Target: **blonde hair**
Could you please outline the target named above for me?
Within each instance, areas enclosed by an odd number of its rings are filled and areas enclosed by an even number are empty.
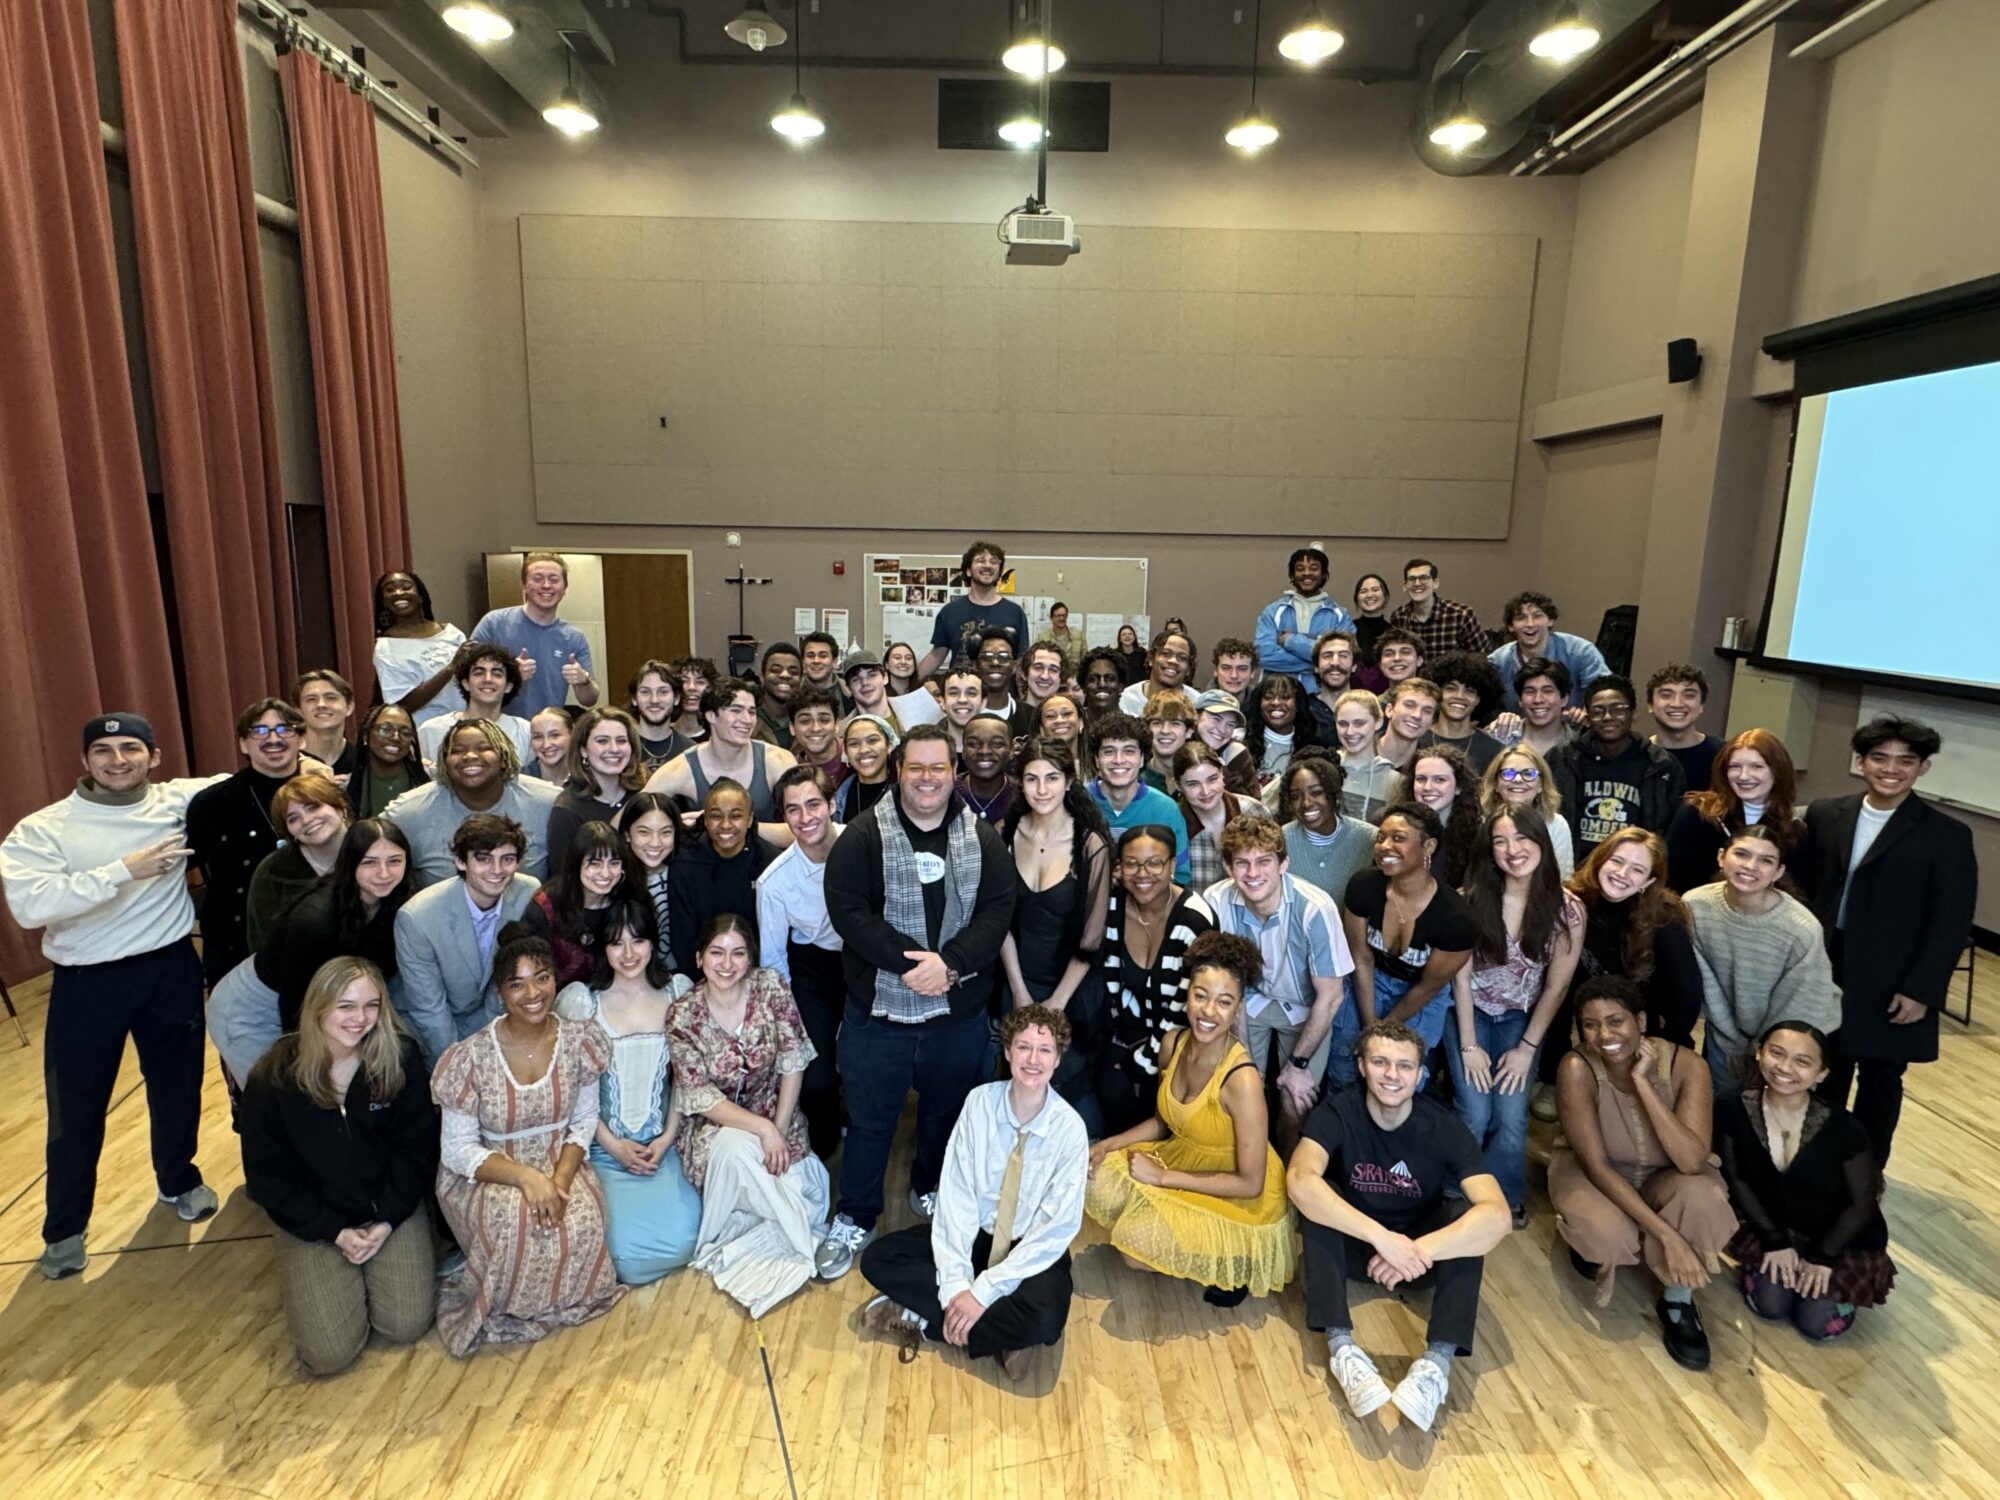
[[[1336,700],[1333,711],[1336,717],[1350,702],[1361,703],[1367,706],[1376,722],[1383,722],[1386,716],[1378,694],[1362,689],[1350,689],[1340,694]]]
[[[521,568],[521,578],[525,582],[530,567],[539,562],[552,562],[560,568],[564,581],[568,582],[569,574],[566,561],[558,552],[550,550],[535,550],[524,553]]]
[[[1502,765],[1511,756],[1518,755],[1528,759],[1538,772],[1536,800],[1531,804],[1546,822],[1552,822],[1561,812],[1562,798],[1546,759],[1530,745],[1522,742],[1506,747],[1490,761],[1480,780],[1479,797],[1482,810],[1489,815],[1505,810],[1506,806],[1499,792],[1499,782]]]
[[[291,1081],[321,1108],[338,1108],[342,1099],[331,1080],[331,1051],[325,1033],[325,1019],[356,980],[368,980],[375,988],[381,1003],[378,1022],[359,1046],[360,1061],[373,1099],[385,1100],[401,1092],[405,1079],[402,1055],[407,1034],[397,1016],[381,971],[369,960],[354,956],[337,956],[321,966],[309,984],[300,1008],[296,1054],[290,1070]]]
[[[1176,690],[1164,690],[1152,693],[1146,700],[1142,717],[1146,721],[1157,719],[1180,722],[1193,723],[1198,717],[1183,695]]]
[[[456,721],[446,730],[439,748],[439,779],[448,786],[456,787],[447,769],[450,747],[457,735],[470,730],[478,731],[495,750],[502,764],[504,780],[514,780],[520,775],[521,767],[518,753],[511,736],[490,720],[469,718]]]

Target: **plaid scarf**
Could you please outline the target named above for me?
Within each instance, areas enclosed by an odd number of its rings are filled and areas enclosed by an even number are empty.
[[[927,925],[922,883],[916,877],[915,854],[902,822],[899,806],[892,793],[873,809],[882,841],[883,918],[894,929],[924,946]],[[948,943],[964,926],[974,906],[982,874],[975,816],[960,802],[957,816],[949,821],[944,913],[934,951]],[[918,1024],[949,1013],[949,995],[920,996],[895,972],[878,969],[872,1015],[904,1024]]]

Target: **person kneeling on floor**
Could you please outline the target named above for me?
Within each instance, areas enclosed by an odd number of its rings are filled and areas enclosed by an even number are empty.
[[[969,1095],[949,1138],[933,1221],[886,1235],[866,1247],[859,1261],[862,1274],[881,1294],[866,1307],[864,1322],[872,1331],[904,1334],[913,1354],[917,1335],[958,1345],[974,1358],[996,1356],[1004,1373],[1018,1377],[1030,1349],[1061,1339],[1073,1294],[1068,1247],[1081,1225],[1089,1156],[1087,1133],[1077,1112],[1049,1087],[1071,1033],[1059,1011],[1035,1003],[1010,1011],[1000,1029],[1010,1080],[982,1085]]]
[[[1511,1228],[1508,1204],[1469,1130],[1445,1107],[1419,1093],[1427,1045],[1415,1031],[1397,1022],[1376,1022],[1363,1029],[1354,1045],[1363,1087],[1335,1090],[1314,1109],[1289,1165],[1287,1184],[1302,1230],[1308,1326],[1328,1334],[1332,1371],[1355,1416],[1367,1416],[1391,1401],[1418,1428],[1428,1431],[1446,1397],[1452,1359],[1471,1352],[1484,1259]],[[1366,1277],[1390,1291],[1430,1282],[1434,1288],[1425,1350],[1392,1393],[1353,1337],[1347,1283],[1349,1277]],[[1466,1201],[1463,1208],[1447,1203],[1445,1193],[1454,1186]]]

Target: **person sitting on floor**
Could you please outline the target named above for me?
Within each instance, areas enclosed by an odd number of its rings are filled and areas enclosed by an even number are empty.
[[[248,1075],[240,1116],[246,1192],[271,1218],[289,1334],[298,1361],[313,1376],[333,1375],[358,1359],[373,1333],[396,1345],[417,1341],[433,1325],[437,1271],[426,1203],[438,1156],[437,1130],[420,1048],[396,1018],[381,972],[364,958],[338,957],[322,965],[306,991],[295,1033],[281,1037]]]
[[[1005,1375],[1018,1379],[1031,1349],[1062,1338],[1073,1290],[1068,1247],[1080,1228],[1089,1166],[1089,1144],[1082,1118],[1050,1086],[1069,1038],[1069,1026],[1062,1014],[1040,1003],[1013,1008],[1001,1022],[1000,1035],[1010,1079],[983,1085],[968,1095],[948,1141],[932,1224],[912,1226],[872,1241],[859,1257],[862,1276],[880,1293],[864,1310],[865,1327],[907,1338],[905,1358],[914,1358],[917,1337],[952,1343],[973,1358],[995,1357]]]
[[[758,940],[748,917],[726,912],[709,920],[693,947],[702,981],[673,1004],[667,1023],[674,1063],[677,1107],[690,1118],[683,1155],[688,1180],[704,1195],[695,1265],[758,1318],[814,1278],[814,1248],[825,1229],[831,1188],[827,1170],[810,1149],[807,1123],[799,1106],[806,1072],[816,1054],[789,989],[774,969],[757,966]]]
[[[1354,1046],[1363,1087],[1333,1090],[1316,1106],[1290,1164],[1286,1182],[1302,1231],[1308,1326],[1328,1335],[1331,1369],[1354,1415],[1363,1418],[1391,1402],[1417,1427],[1428,1432],[1448,1394],[1451,1362],[1472,1350],[1484,1258],[1510,1231],[1508,1202],[1471,1134],[1446,1107],[1419,1093],[1428,1042],[1398,1022],[1377,1021],[1362,1031]],[[1430,1282],[1434,1285],[1425,1348],[1392,1393],[1371,1359],[1354,1340],[1347,1282],[1350,1277],[1370,1279],[1389,1291]],[[1466,1203],[1453,1207],[1445,1196],[1454,1187]]]
[[[501,929],[490,972],[504,1013],[443,1052],[431,1078],[432,1097],[443,1113],[436,1197],[466,1261],[439,1285],[438,1328],[447,1352],[462,1359],[487,1344],[526,1343],[604,1315],[623,1296],[608,1249],[606,1199],[586,1156],[598,1122],[599,1078],[612,1063],[610,1041],[595,1023],[566,1021],[557,1014],[554,957],[547,943],[516,922]]]
[[[589,980],[566,985],[557,996],[557,1012],[568,1021],[597,1023],[611,1044],[611,1064],[599,1080],[599,1117],[588,1158],[605,1196],[607,1244],[620,1282],[631,1287],[653,1282],[691,1261],[702,1211],[701,1198],[686,1179],[676,1147],[683,1118],[673,1103],[667,1017],[679,985],[658,942],[653,906],[643,893],[619,892],[607,909]]]
[[[1722,1179],[1709,1162],[1714,1111],[1708,1073],[1692,1050],[1647,1034],[1641,989],[1630,979],[1607,975],[1586,980],[1577,990],[1578,1046],[1562,1060],[1558,1081],[1558,1110],[1566,1145],[1550,1159],[1549,1188],[1574,1269],[1595,1281],[1597,1306],[1609,1305],[1618,1267],[1644,1262],[1664,1287],[1657,1309],[1666,1351],[1682,1367],[1698,1371],[1708,1368],[1711,1348],[1692,1297],[1719,1266],[1719,1254],[1737,1227]]]
[[[1187,1026],[1168,1035],[1164,1050],[1168,1060],[1151,1119],[1093,1146],[1086,1208],[1130,1265],[1203,1284],[1205,1301],[1224,1308],[1280,1290],[1290,1279],[1296,1263],[1282,1165],[1270,1143],[1262,1076],[1234,1031],[1245,993],[1262,981],[1259,947],[1248,938],[1212,931],[1191,943],[1183,960],[1188,973]]]
[[[1726,1248],[1740,1266],[1740,1288],[1752,1311],[1765,1320],[1788,1320],[1809,1340],[1824,1343],[1851,1328],[1859,1308],[1882,1305],[1893,1285],[1896,1271],[1887,1251],[1888,1229],[1880,1207],[1882,1179],[1869,1134],[1854,1115],[1814,1093],[1827,1075],[1828,1037],[1810,1024],[1785,1020],[1766,1030],[1755,1053],[1759,1082],[1718,1102],[1717,1132],[1722,1171],[1743,1225]]]

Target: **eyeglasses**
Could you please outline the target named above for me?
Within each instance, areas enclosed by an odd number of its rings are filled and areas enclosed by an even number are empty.
[[[977,658],[982,664],[995,665],[1011,665],[1014,658],[1010,652],[981,652]]]
[[[1622,702],[1607,703],[1588,706],[1586,712],[1587,717],[1593,719],[1607,719],[1632,716],[1634,712],[1633,706]]]
[[[378,724],[372,727],[371,732],[378,737],[385,739],[410,739],[414,737],[414,730],[400,725]]]
[[[1520,768],[1503,768],[1499,773],[1499,779],[1508,783],[1537,782],[1540,778],[1540,771],[1533,767],[1522,767]]]
[[[1156,857],[1144,859],[1124,859],[1120,861],[1120,868],[1127,873],[1138,874],[1162,874],[1169,868],[1171,861],[1163,858]]]
[[[249,732],[250,736],[260,740],[271,739],[282,741],[292,738],[296,732],[293,727],[287,724],[273,725],[259,725],[252,726]]]

